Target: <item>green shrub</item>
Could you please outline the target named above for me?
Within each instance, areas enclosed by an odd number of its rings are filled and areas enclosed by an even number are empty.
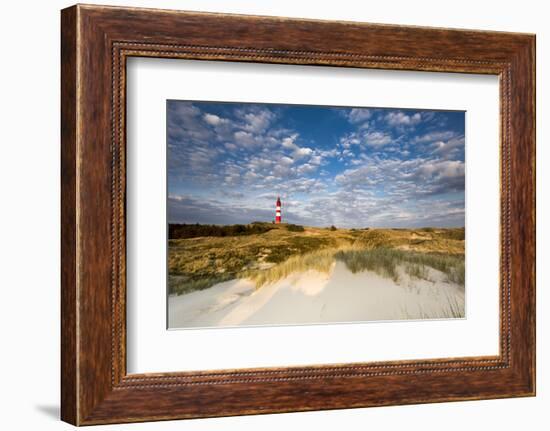
[[[289,224],[286,226],[288,231],[293,232],[304,232],[305,230],[303,226],[301,225],[291,224]]]

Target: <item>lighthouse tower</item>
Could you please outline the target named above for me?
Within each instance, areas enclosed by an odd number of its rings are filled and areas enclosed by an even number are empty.
[[[280,197],[278,197],[276,203],[276,213],[275,222],[276,224],[280,224],[281,222],[281,204]]]

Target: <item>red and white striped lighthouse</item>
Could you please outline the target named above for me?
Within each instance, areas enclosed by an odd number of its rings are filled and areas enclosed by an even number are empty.
[[[275,222],[276,224],[280,224],[281,222],[281,204],[280,197],[278,197],[276,203],[276,213]]]

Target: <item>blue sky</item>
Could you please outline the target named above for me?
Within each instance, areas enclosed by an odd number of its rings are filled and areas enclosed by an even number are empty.
[[[358,108],[293,105],[203,102],[193,102],[168,100],[167,105],[168,183],[168,222],[189,223],[230,224],[274,220],[276,196],[281,195],[283,221],[311,226],[374,227],[464,226],[464,177],[465,112],[377,108]]]

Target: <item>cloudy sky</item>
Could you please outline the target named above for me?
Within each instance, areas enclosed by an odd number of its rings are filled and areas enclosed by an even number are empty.
[[[276,196],[281,195],[283,221],[311,226],[374,227],[464,226],[464,148],[465,112],[288,105],[172,101],[167,103],[168,177],[168,222],[188,223],[229,224],[274,220]]]

